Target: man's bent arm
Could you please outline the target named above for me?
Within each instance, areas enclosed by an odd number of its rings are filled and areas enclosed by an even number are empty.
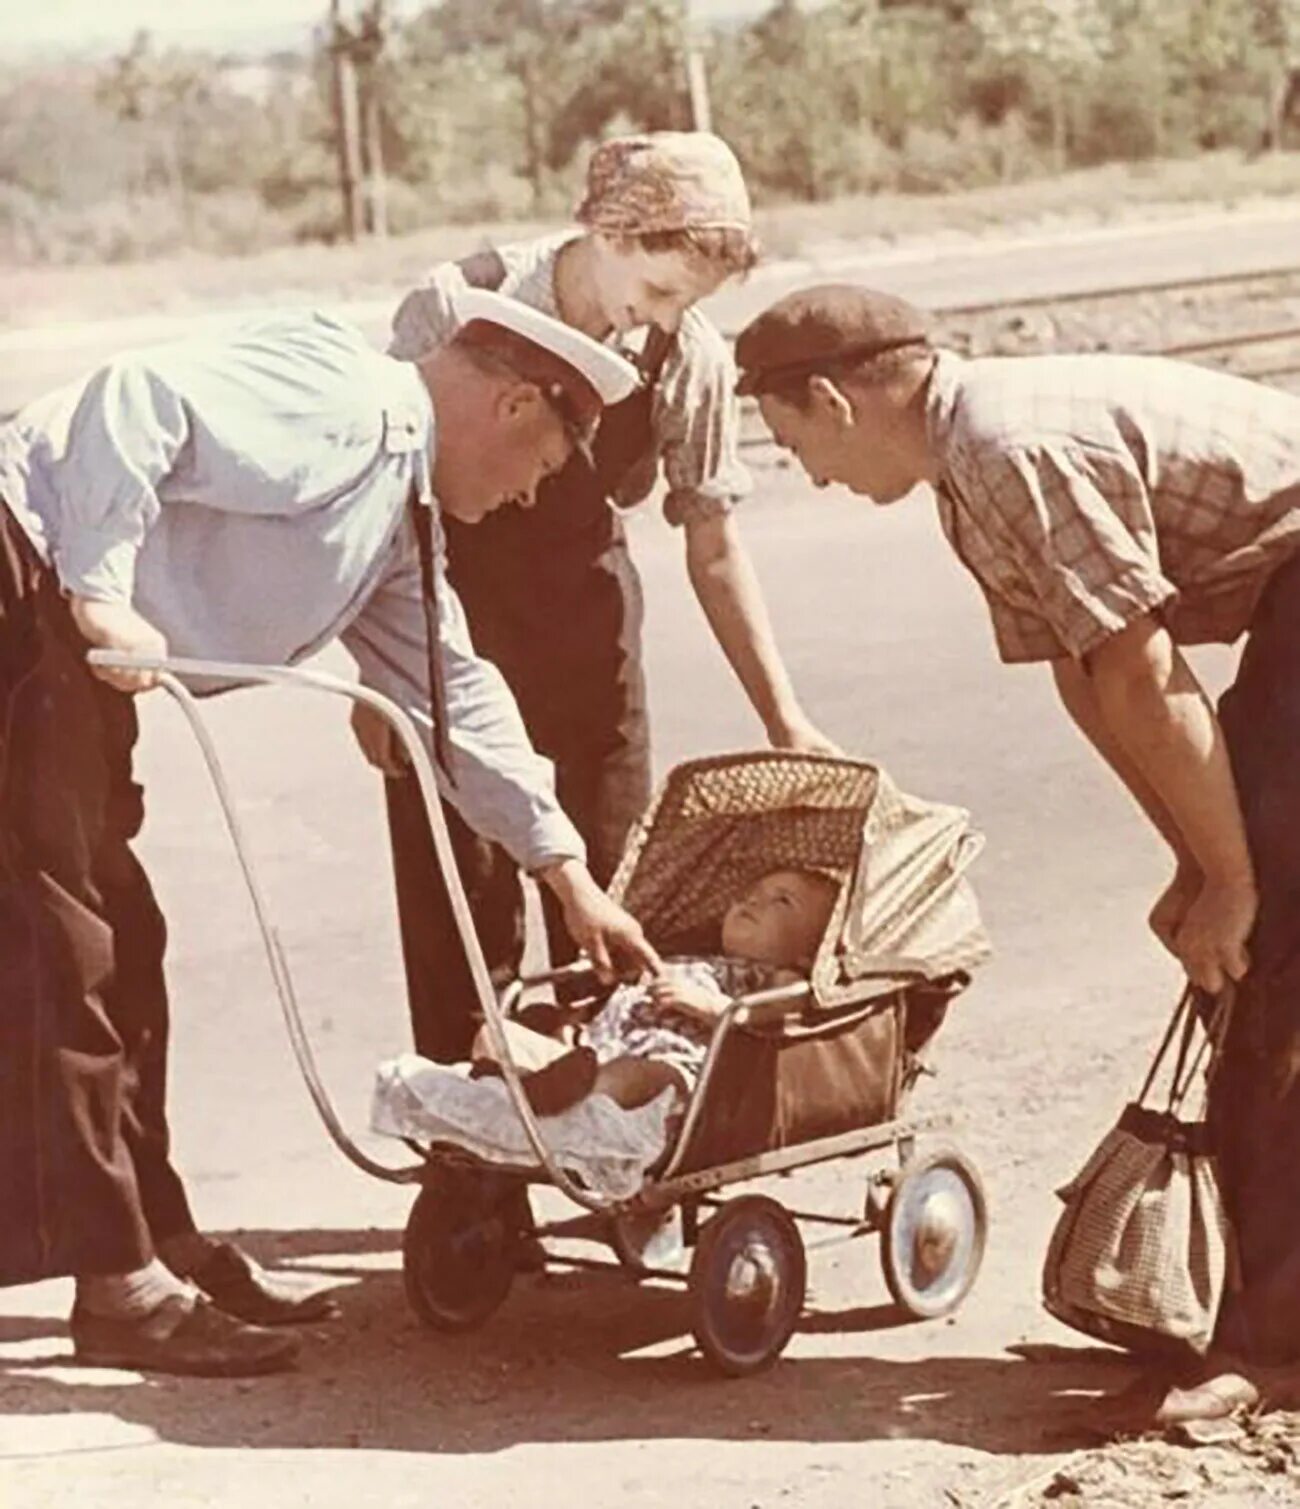
[[[1087,659],[1086,671],[1103,723],[1170,820],[1186,854],[1191,856],[1208,882],[1220,885],[1253,887],[1253,872],[1242,814],[1223,733],[1206,696],[1166,629],[1149,614],[1103,642]]]
[[[585,846],[556,800],[551,763],[533,750],[510,690],[496,667],[474,653],[460,603],[444,574],[440,549],[436,567],[439,643],[436,650],[443,664],[449,726],[447,732],[455,784],[444,792],[475,831],[502,845],[516,862],[532,871],[570,860],[585,860]],[[394,563],[342,640],[358,664],[363,682],[393,699],[409,713],[431,746],[426,619],[422,603],[420,571],[412,541],[396,550]]]
[[[604,978],[612,978],[616,968],[658,971],[661,962],[634,919],[604,893],[586,868],[584,843],[556,800],[551,763],[533,750],[512,694],[497,668],[474,652],[461,605],[446,577],[440,539],[435,558],[438,645],[446,684],[448,734],[455,785],[444,792],[475,831],[501,844],[516,862],[535,873],[560,900],[567,929]],[[375,592],[342,637],[360,667],[362,681],[398,701],[432,745],[427,635],[420,571],[409,524],[395,548],[392,564]]]
[[[1196,865],[1186,842],[1161,798],[1109,727],[1088,672],[1081,663],[1071,658],[1052,661],[1052,671],[1060,699],[1079,730],[1117,776],[1173,851],[1181,866]]]
[[[80,599],[129,605],[133,597],[136,557],[145,536],[159,515],[158,485],[169,472],[188,438],[189,428],[184,402],[174,389],[142,363],[124,357],[106,365],[87,382],[69,422],[62,473],[63,513],[52,561],[63,588]]]

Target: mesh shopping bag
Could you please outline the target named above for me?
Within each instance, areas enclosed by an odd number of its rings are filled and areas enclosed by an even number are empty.
[[[1212,1004],[1189,988],[1177,1007],[1136,1102],[1130,1103],[1076,1177],[1057,1192],[1065,1205],[1050,1241],[1043,1273],[1043,1298],[1047,1310],[1073,1329],[1140,1353],[1203,1352],[1210,1346],[1227,1278],[1230,1256],[1230,1232],[1204,1118],[1204,1092],[1226,1029],[1230,995]],[[1176,1040],[1168,1098],[1162,1110],[1151,1104],[1152,1089]],[[1194,1087],[1201,1089],[1199,1119],[1184,1119],[1183,1110]]]

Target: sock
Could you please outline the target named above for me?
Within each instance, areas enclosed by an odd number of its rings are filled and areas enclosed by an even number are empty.
[[[106,1318],[132,1318],[148,1316],[168,1300],[181,1299],[191,1308],[196,1296],[192,1288],[174,1275],[157,1257],[143,1267],[121,1275],[84,1275],[77,1278],[77,1305],[92,1314]]]
[[[197,1231],[180,1233],[157,1242],[158,1255],[172,1272],[182,1277],[187,1277],[203,1267],[208,1260],[220,1249],[221,1244]]]

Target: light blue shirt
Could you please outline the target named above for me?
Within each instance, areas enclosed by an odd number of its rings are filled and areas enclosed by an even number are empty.
[[[224,333],[126,354],[81,381],[32,403],[0,430],[0,494],[68,592],[106,601],[129,602],[163,633],[174,655],[273,664],[293,664],[339,637],[357,662],[362,682],[396,700],[431,737],[425,619],[418,554],[406,504],[413,490],[428,502],[435,431],[431,401],[416,367],[378,353],[354,328],[319,313],[296,311],[256,317]],[[460,604],[446,579],[443,545],[435,511],[435,580],[455,787],[447,793],[470,825],[530,868],[584,853],[582,842],[557,803],[550,763],[533,751],[511,693],[494,666],[474,654]]]

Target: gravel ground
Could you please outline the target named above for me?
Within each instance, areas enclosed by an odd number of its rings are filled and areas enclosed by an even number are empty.
[[[941,339],[969,353],[1009,355],[1040,351],[1116,351],[1167,352],[1295,386],[1300,380],[1300,272],[1204,287],[1063,301],[1045,305],[1007,306],[984,313],[945,316],[939,324]],[[1232,342],[1290,331],[1289,337],[1207,350],[1184,351],[1213,342]]]

